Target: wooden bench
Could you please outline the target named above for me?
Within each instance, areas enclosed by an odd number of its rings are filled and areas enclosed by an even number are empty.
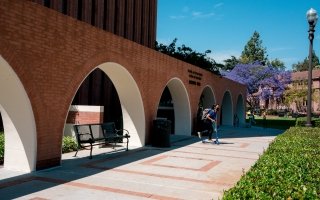
[[[109,143],[113,144],[113,149],[114,149],[117,143],[123,143],[123,139],[126,139],[126,151],[128,151],[128,145],[130,136],[128,131],[125,129],[116,129],[115,124],[114,122],[106,122],[108,123],[96,124],[88,124],[74,125],[75,132],[78,145],[77,151],[76,152],[74,156],[76,156],[78,152],[79,149],[87,149],[87,147],[90,147],[90,160],[92,157],[92,152],[93,146],[100,145],[104,145]]]

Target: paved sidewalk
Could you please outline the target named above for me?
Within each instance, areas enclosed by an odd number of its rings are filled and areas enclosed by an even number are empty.
[[[222,127],[220,131],[220,145],[208,143],[202,143],[197,136],[171,136],[172,148],[159,148],[148,146],[141,148],[132,149],[127,152],[119,147],[114,151],[110,148],[93,149],[93,159],[88,159],[89,151],[85,150],[78,153],[78,157],[73,157],[74,153],[63,154],[62,166],[26,174],[0,169],[0,199],[64,199],[68,200],[75,199],[114,199],[118,200],[151,199],[173,200],[175,199],[206,200],[222,198],[223,191],[233,186],[240,178],[244,171],[248,170],[256,161],[276,135],[281,134],[282,130],[255,128],[244,128]]]

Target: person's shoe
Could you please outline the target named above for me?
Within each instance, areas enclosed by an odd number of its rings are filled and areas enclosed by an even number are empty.
[[[218,140],[215,140],[214,143],[218,145],[220,144]]]
[[[197,132],[199,139],[201,139],[201,132]]]

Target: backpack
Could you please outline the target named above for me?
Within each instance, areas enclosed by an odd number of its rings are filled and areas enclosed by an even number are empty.
[[[207,108],[203,110],[202,113],[201,120],[203,120],[203,121],[207,119],[207,116],[208,114],[211,109],[209,108]]]

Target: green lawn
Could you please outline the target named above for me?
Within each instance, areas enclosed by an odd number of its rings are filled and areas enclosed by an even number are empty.
[[[280,117],[268,116],[265,122],[266,129],[267,128],[273,128],[278,129],[285,130],[291,127],[295,126],[296,120],[296,118],[286,117]],[[264,122],[263,118],[259,116],[255,116],[256,125],[255,123],[254,126],[258,126],[263,127],[264,123]],[[247,120],[246,118],[247,122],[248,122],[248,117]]]
[[[232,188],[224,193],[223,200],[246,199],[292,199],[320,199],[320,128],[293,127],[289,129],[284,133],[280,135],[271,143],[269,147],[249,171],[243,175],[236,185]]]

